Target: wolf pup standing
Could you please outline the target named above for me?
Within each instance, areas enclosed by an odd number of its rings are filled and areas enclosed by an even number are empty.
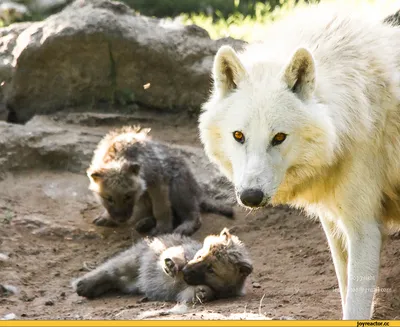
[[[329,244],[339,284],[344,319],[368,319],[372,316],[373,300],[379,269],[382,235],[400,222],[400,29],[370,18],[337,12],[328,7],[318,6],[307,8],[289,16],[271,28],[264,42],[248,46],[243,52],[237,53],[229,46],[222,46],[216,55],[213,68],[214,88],[211,96],[204,106],[199,121],[201,139],[208,156],[234,184],[238,202],[246,207],[285,204],[304,209],[311,216],[319,216]]]
[[[149,129],[143,129],[133,126],[114,130],[107,134],[99,144],[94,154],[91,165],[87,172],[90,182],[90,188],[105,208],[105,212],[94,220],[95,224],[101,226],[115,226],[119,223],[125,222],[133,216],[136,230],[143,233],[147,232],[151,235],[174,232],[184,235],[192,235],[201,225],[200,211],[217,213],[229,217],[233,217],[233,208],[208,198],[199,185],[184,158],[178,155],[176,151],[165,144],[152,141],[148,138]]]
[[[110,291],[118,291],[131,294],[143,294],[150,300],[186,302],[204,302],[219,298],[232,297],[244,294],[244,286],[246,278],[253,270],[252,264],[245,245],[225,228],[219,235],[211,235],[205,238],[203,246],[198,242],[179,234],[170,234],[162,235],[153,239],[145,239],[138,242],[129,249],[114,257],[77,280],[73,281],[72,285],[78,295],[90,298],[98,297]],[[193,258],[189,263],[187,258]]]

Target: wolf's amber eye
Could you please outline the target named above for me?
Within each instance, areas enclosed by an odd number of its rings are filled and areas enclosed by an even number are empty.
[[[272,140],[272,142],[271,142],[273,146],[279,145],[280,144],[284,142],[287,136],[285,133],[277,133]]]
[[[244,134],[242,132],[238,131],[234,131],[233,134],[234,139],[238,142],[242,144],[244,143],[245,139]]]

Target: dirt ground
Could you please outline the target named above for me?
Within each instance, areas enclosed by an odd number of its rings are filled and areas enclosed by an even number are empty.
[[[90,222],[101,210],[88,190],[88,180],[85,175],[67,172],[32,170],[7,175],[0,183],[0,252],[8,257],[0,256],[0,283],[16,286],[19,293],[12,295],[0,294],[0,318],[13,312],[18,319],[133,319],[150,310],[174,307],[171,303],[152,302],[140,303],[140,297],[114,295],[89,301],[74,294],[70,286],[71,279],[84,274],[84,266],[101,263],[112,255],[128,247],[139,236],[129,228],[97,228]],[[219,319],[246,318],[250,319],[290,317],[296,319],[341,319],[340,298],[328,247],[319,223],[287,208],[268,208],[250,213],[237,207],[236,217],[233,221],[212,214],[203,216],[203,226],[193,237],[201,241],[207,234],[218,233],[224,226],[229,227],[247,244],[254,262],[254,270],[246,284],[247,295],[236,299],[222,300],[193,307],[186,314],[165,316],[161,319]],[[375,318],[400,319],[400,267],[397,260],[400,256],[400,240],[392,236],[384,247]],[[196,123],[192,122],[179,125],[156,122],[151,126],[153,138],[180,144],[200,146],[197,135]],[[98,130],[107,131],[107,126],[103,126]]]

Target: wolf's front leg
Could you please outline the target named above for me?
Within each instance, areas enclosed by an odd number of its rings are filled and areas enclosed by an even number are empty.
[[[338,226],[334,222],[329,220],[327,217],[321,216],[320,221],[324,231],[327,238],[337,278],[340,292],[342,305],[342,310],[344,310],[346,301],[348,276],[347,277],[348,256],[346,246],[342,241],[342,236],[343,238],[342,232]]]
[[[73,281],[72,286],[78,295],[90,298],[94,298],[110,291],[120,291],[133,294],[139,293],[139,290],[136,284],[139,268],[139,259],[143,254],[145,247],[144,243],[137,243],[135,245],[103,263],[95,269],[87,273],[83,276]]]
[[[152,208],[153,214],[156,219],[157,223],[156,227],[150,232],[150,235],[155,235],[162,234],[171,233],[173,229],[173,215],[170,201],[169,196],[169,190],[168,185],[159,185],[155,187],[149,187],[148,191],[151,199],[152,204]]]
[[[357,226],[347,226],[345,221],[345,232],[347,240],[348,254],[348,276],[347,293],[343,315],[343,319],[352,320],[366,320],[371,318],[373,307],[373,299],[377,281],[379,270],[382,236],[377,222],[371,221],[366,222],[358,221]]]
[[[94,298],[99,296],[113,289],[116,283],[115,281],[106,270],[97,269],[88,273],[82,277],[73,281],[72,286],[79,296],[90,298]]]
[[[153,215],[152,203],[149,195],[146,190],[137,201],[135,204],[133,214],[133,220],[134,226],[136,231],[140,233],[147,233],[156,226],[156,221]]]

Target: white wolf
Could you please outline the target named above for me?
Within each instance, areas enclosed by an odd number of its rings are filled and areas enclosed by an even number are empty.
[[[343,319],[368,319],[372,316],[374,291],[378,275],[382,238],[386,231],[400,221],[400,29],[383,23],[368,16],[352,16],[324,7],[319,6],[307,8],[272,26],[263,43],[249,46],[239,54],[228,46],[221,47],[214,60],[213,72],[214,86],[212,94],[204,105],[199,120],[200,135],[207,155],[235,185],[238,202],[248,207],[259,207],[269,204],[285,204],[304,209],[309,215],[319,217],[328,240],[339,284],[343,310]]]

